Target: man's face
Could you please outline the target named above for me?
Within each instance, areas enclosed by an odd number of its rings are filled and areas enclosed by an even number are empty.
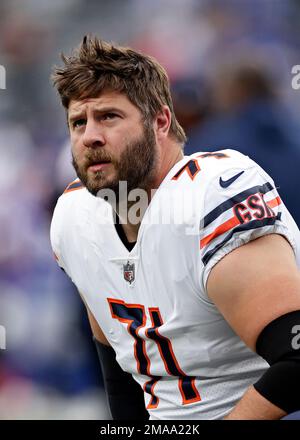
[[[157,150],[155,136],[152,126],[143,123],[141,113],[138,108],[131,103],[125,95],[115,92],[103,92],[100,97],[69,102],[68,119],[72,147],[73,165],[79,178],[89,191],[95,196],[99,190],[106,188],[112,189],[118,194],[119,181],[127,181],[128,192],[136,188],[149,189],[156,165],[156,154]]]

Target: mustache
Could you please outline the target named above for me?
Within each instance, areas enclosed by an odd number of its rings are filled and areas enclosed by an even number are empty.
[[[109,154],[107,152],[100,150],[102,151],[98,151],[90,152],[85,156],[85,166],[86,170],[89,166],[102,162],[114,162],[114,158]]]

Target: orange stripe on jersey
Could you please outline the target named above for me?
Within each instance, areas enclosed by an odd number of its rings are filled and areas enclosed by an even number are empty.
[[[78,179],[76,179],[70,183],[66,188],[64,192],[64,194],[67,193],[84,188],[84,186],[80,180]]]
[[[200,247],[201,249],[211,242],[212,240],[220,235],[221,235],[231,229],[240,224],[239,220],[235,217],[233,217],[225,222],[219,226],[211,233],[205,237],[200,241]]]
[[[56,254],[55,253],[54,251],[53,253],[54,258],[57,262],[58,260],[58,258]]]
[[[235,216],[217,227],[214,231],[205,237],[200,241],[200,249],[201,249],[208,245],[212,240],[233,228],[241,223],[239,219]],[[279,196],[277,196],[277,197],[267,202],[264,202],[267,204],[269,208],[273,208],[281,204],[281,200]]]
[[[281,200],[279,196],[277,196],[277,197],[267,202],[266,202],[269,207],[272,208],[273,208],[280,205],[281,204]]]

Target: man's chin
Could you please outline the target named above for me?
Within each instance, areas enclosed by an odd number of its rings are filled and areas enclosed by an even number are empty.
[[[86,186],[87,190],[94,196],[101,198],[106,199],[108,195],[111,197],[112,193],[116,195],[116,197],[119,191],[119,183],[118,181],[114,182],[108,182],[108,181],[100,184],[88,182]]]

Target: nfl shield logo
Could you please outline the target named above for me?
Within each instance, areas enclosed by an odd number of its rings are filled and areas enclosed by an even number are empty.
[[[123,265],[123,269],[124,279],[131,284],[134,281],[135,277],[135,267],[134,263],[131,264],[128,260],[127,264]]]

